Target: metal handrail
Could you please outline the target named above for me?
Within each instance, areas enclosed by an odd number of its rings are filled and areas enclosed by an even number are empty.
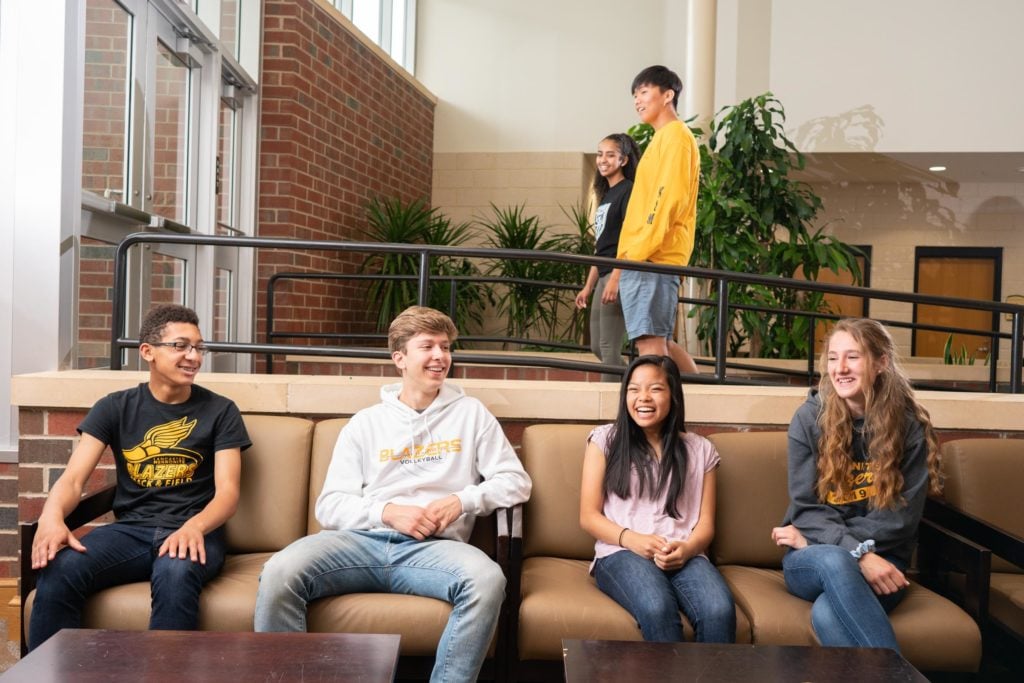
[[[1024,306],[1012,304],[886,290],[702,268],[670,266],[556,252],[489,248],[287,239],[280,238],[154,233],[134,233],[125,237],[116,247],[114,258],[114,281],[110,360],[111,369],[118,370],[122,368],[122,349],[138,347],[140,341],[125,336],[128,250],[137,244],[156,243],[162,244],[351,252],[404,253],[419,256],[418,303],[426,306],[430,282],[430,259],[435,256],[458,256],[472,258],[525,259],[637,270],[713,280],[717,282],[717,333],[713,376],[699,375],[688,379],[701,382],[734,383],[726,377],[726,344],[730,309],[742,306],[729,304],[729,284],[734,282],[853,296],[864,298],[977,310],[1009,315],[1013,318],[1009,334],[994,330],[963,330],[997,340],[1009,337],[1011,349],[1009,388],[1012,393],[1022,393],[1022,345],[1024,341]],[[386,357],[386,351],[368,349],[257,344],[238,342],[209,342],[210,350],[249,353],[301,353],[309,355],[368,357]],[[560,359],[545,359],[543,366],[616,373],[616,366]],[[512,358],[460,352],[457,358],[466,362],[499,363],[510,365],[539,365],[538,359],[530,358],[521,363]],[[801,310],[798,315],[827,319],[834,316]],[[998,343],[993,343],[992,352],[993,378]]]

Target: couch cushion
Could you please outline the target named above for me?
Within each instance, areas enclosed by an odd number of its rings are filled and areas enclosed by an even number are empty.
[[[265,562],[271,557],[272,553],[228,555],[221,573],[204,587],[200,599],[199,629],[213,631],[252,631],[254,608],[259,575]],[[82,624],[84,628],[131,630],[144,630],[148,628],[150,613],[150,582],[137,582],[111,587],[89,597],[85,605]],[[24,620],[29,624],[35,595],[33,590],[26,601]]]
[[[531,497],[524,507],[523,557],[549,556],[590,561],[594,555],[594,539],[581,528],[579,522],[579,504],[583,457],[586,446],[586,438],[594,426],[577,424],[531,425],[524,430],[522,444],[523,465],[533,481]]]
[[[722,460],[717,473],[715,535],[709,554],[718,565],[742,564],[746,566],[780,568],[784,550],[771,541],[771,529],[781,523],[789,503],[787,480],[787,434],[783,432],[716,433],[709,437],[719,452]]]
[[[599,589],[595,581],[589,574],[589,561],[544,557],[535,557],[524,560],[522,578],[522,600],[518,633],[518,656],[524,660],[556,660],[562,657],[561,639],[642,640],[642,635],[636,622],[629,612]],[[745,615],[737,609],[737,643],[750,643],[750,625]],[[691,642],[694,637],[693,630],[685,616],[680,613],[685,638]]]
[[[642,640],[642,635],[633,617],[613,600],[599,590],[588,573],[589,561],[551,557],[534,557],[524,560],[522,574],[522,600],[519,617],[518,642],[518,655],[521,660],[559,660],[562,656],[562,639]],[[692,639],[692,630],[684,618],[686,632]]]
[[[1024,574],[1008,573],[992,573],[990,582],[989,615],[1017,634],[1024,634]]]
[[[944,497],[952,505],[993,525],[1020,537],[1024,537],[1024,518],[1019,509],[1019,492],[1024,486],[1024,439],[1008,439],[974,438],[949,441],[942,446],[942,461],[945,474]],[[1024,570],[997,556],[992,556],[992,572],[1020,573]]]
[[[359,593],[319,599],[310,604],[307,619],[307,630],[311,632],[384,633],[401,633],[400,654],[404,656],[433,656],[451,612],[451,605],[444,601],[426,597],[381,593]],[[487,652],[490,658],[495,654],[496,633]]]
[[[981,656],[981,638],[976,623],[952,602],[913,582],[903,601],[889,615],[904,657],[921,671],[977,671]],[[791,645],[811,645],[817,642],[810,624],[811,603],[791,595],[786,589],[781,570],[739,566],[722,566],[720,570],[732,590],[738,605],[750,618],[754,644]]]
[[[348,417],[319,421],[314,428],[308,485],[308,507],[306,513],[307,534],[311,535],[323,530],[315,518],[315,504],[321,492],[328,468],[332,458],[334,448],[341,430],[349,422]]]
[[[304,535],[306,530],[305,515],[307,504],[309,473],[309,456],[313,425],[310,420],[283,416],[245,415],[244,421],[253,445],[243,453],[239,504],[236,513],[226,524],[227,546],[230,553],[270,552],[278,550]]]

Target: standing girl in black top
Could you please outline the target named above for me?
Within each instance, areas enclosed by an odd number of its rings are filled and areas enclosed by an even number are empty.
[[[593,185],[597,206],[595,217],[596,255],[614,258],[617,253],[619,236],[632,188],[640,153],[636,144],[628,134],[616,133],[606,137],[598,144],[597,165]],[[590,315],[590,329],[591,349],[605,364],[623,366],[622,347],[625,334],[625,325],[618,295],[619,269],[592,266],[585,284],[574,300],[578,309],[586,308],[589,297],[594,293],[594,303]],[[619,376],[607,374],[602,377],[607,381],[619,381]]]

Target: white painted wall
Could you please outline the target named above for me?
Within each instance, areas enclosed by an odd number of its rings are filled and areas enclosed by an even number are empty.
[[[5,0],[0,6],[0,80],[4,94],[0,101],[0,251],[0,377],[0,462],[16,458],[18,433],[16,411],[10,405],[10,375],[58,369],[69,354],[71,343],[71,317],[61,311],[71,311],[73,268],[71,247],[82,200],[76,173],[81,165],[81,67],[76,57],[80,47],[84,0]]]
[[[790,129],[805,151],[952,152],[1018,152],[1024,150],[1024,90],[1021,86],[1024,61],[1018,33],[1024,24],[1024,2],[1016,0],[717,0],[716,109],[769,89],[781,99],[789,116]],[[627,87],[638,69],[659,62],[685,73],[686,0],[518,0],[514,2],[470,0],[431,0],[418,4],[417,77],[439,98],[434,139],[436,152],[590,151],[601,136],[635,122]]]
[[[458,0],[430,0],[417,4],[417,40],[416,77],[439,98],[435,122],[435,152],[591,151],[606,134],[624,130],[637,121],[628,87],[636,73],[650,64],[663,63],[682,74],[684,70],[686,2],[681,0],[531,0],[502,1]]]
[[[790,129],[802,150],[821,152],[864,151],[893,152],[1018,152],[1024,150],[1024,90],[1021,86],[1024,54],[1019,47],[1020,26],[1024,26],[1024,3],[1019,0],[864,0],[840,2],[815,0],[719,0],[716,100],[719,107],[770,89],[785,105]]]

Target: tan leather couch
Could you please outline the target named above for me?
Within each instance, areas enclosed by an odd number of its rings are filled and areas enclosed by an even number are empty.
[[[947,510],[942,510],[937,501],[931,501],[926,514],[936,517],[947,526],[992,550],[991,573],[986,596],[981,597],[982,604],[987,603],[987,619],[1017,641],[1017,647],[1024,642],[1024,515],[1021,511],[1020,496],[1024,486],[1024,439],[971,438],[951,441],[944,444],[942,450],[943,467],[946,477],[944,491],[945,502],[964,515],[955,517]]]
[[[587,570],[593,555],[593,539],[580,529],[578,521],[580,478],[586,437],[592,425],[534,425],[525,429],[521,457],[533,480],[533,493],[523,512],[520,604],[510,627],[510,658],[520,680],[551,677],[554,665],[560,667],[562,638],[640,640],[640,632],[629,613],[598,590]],[[711,436],[722,457],[717,484],[716,537],[710,553],[733,592],[737,605],[737,643],[814,646],[816,642],[810,623],[810,604],[787,593],[781,571],[782,550],[770,540],[770,529],[781,521],[788,502],[785,432],[744,432]],[[981,655],[981,636],[975,622],[955,604],[914,582],[903,602],[890,614],[904,656],[921,671],[977,671]]]
[[[258,578],[264,563],[276,552],[298,538],[321,530],[314,516],[314,505],[323,483],[337,437],[347,418],[316,422],[294,417],[247,415],[243,418],[254,446],[244,452],[239,510],[226,524],[228,555],[222,573],[204,588],[200,603],[200,630],[239,631],[252,630]],[[308,629],[315,632],[401,633],[400,675],[428,674],[436,647],[451,611],[449,603],[431,598],[384,594],[354,594],[317,600],[309,608]],[[85,628],[147,629],[150,610],[149,583],[134,583],[107,589],[89,598],[84,615]],[[471,541],[502,562],[503,554],[498,552],[497,519],[509,511],[503,510],[478,521]],[[33,598],[31,569],[23,564],[23,607],[23,626],[30,620]],[[484,674],[492,674],[498,665],[493,656],[499,649],[495,637]],[[30,547],[34,524],[23,529],[23,548]],[[97,516],[94,510],[79,522],[83,523]]]

